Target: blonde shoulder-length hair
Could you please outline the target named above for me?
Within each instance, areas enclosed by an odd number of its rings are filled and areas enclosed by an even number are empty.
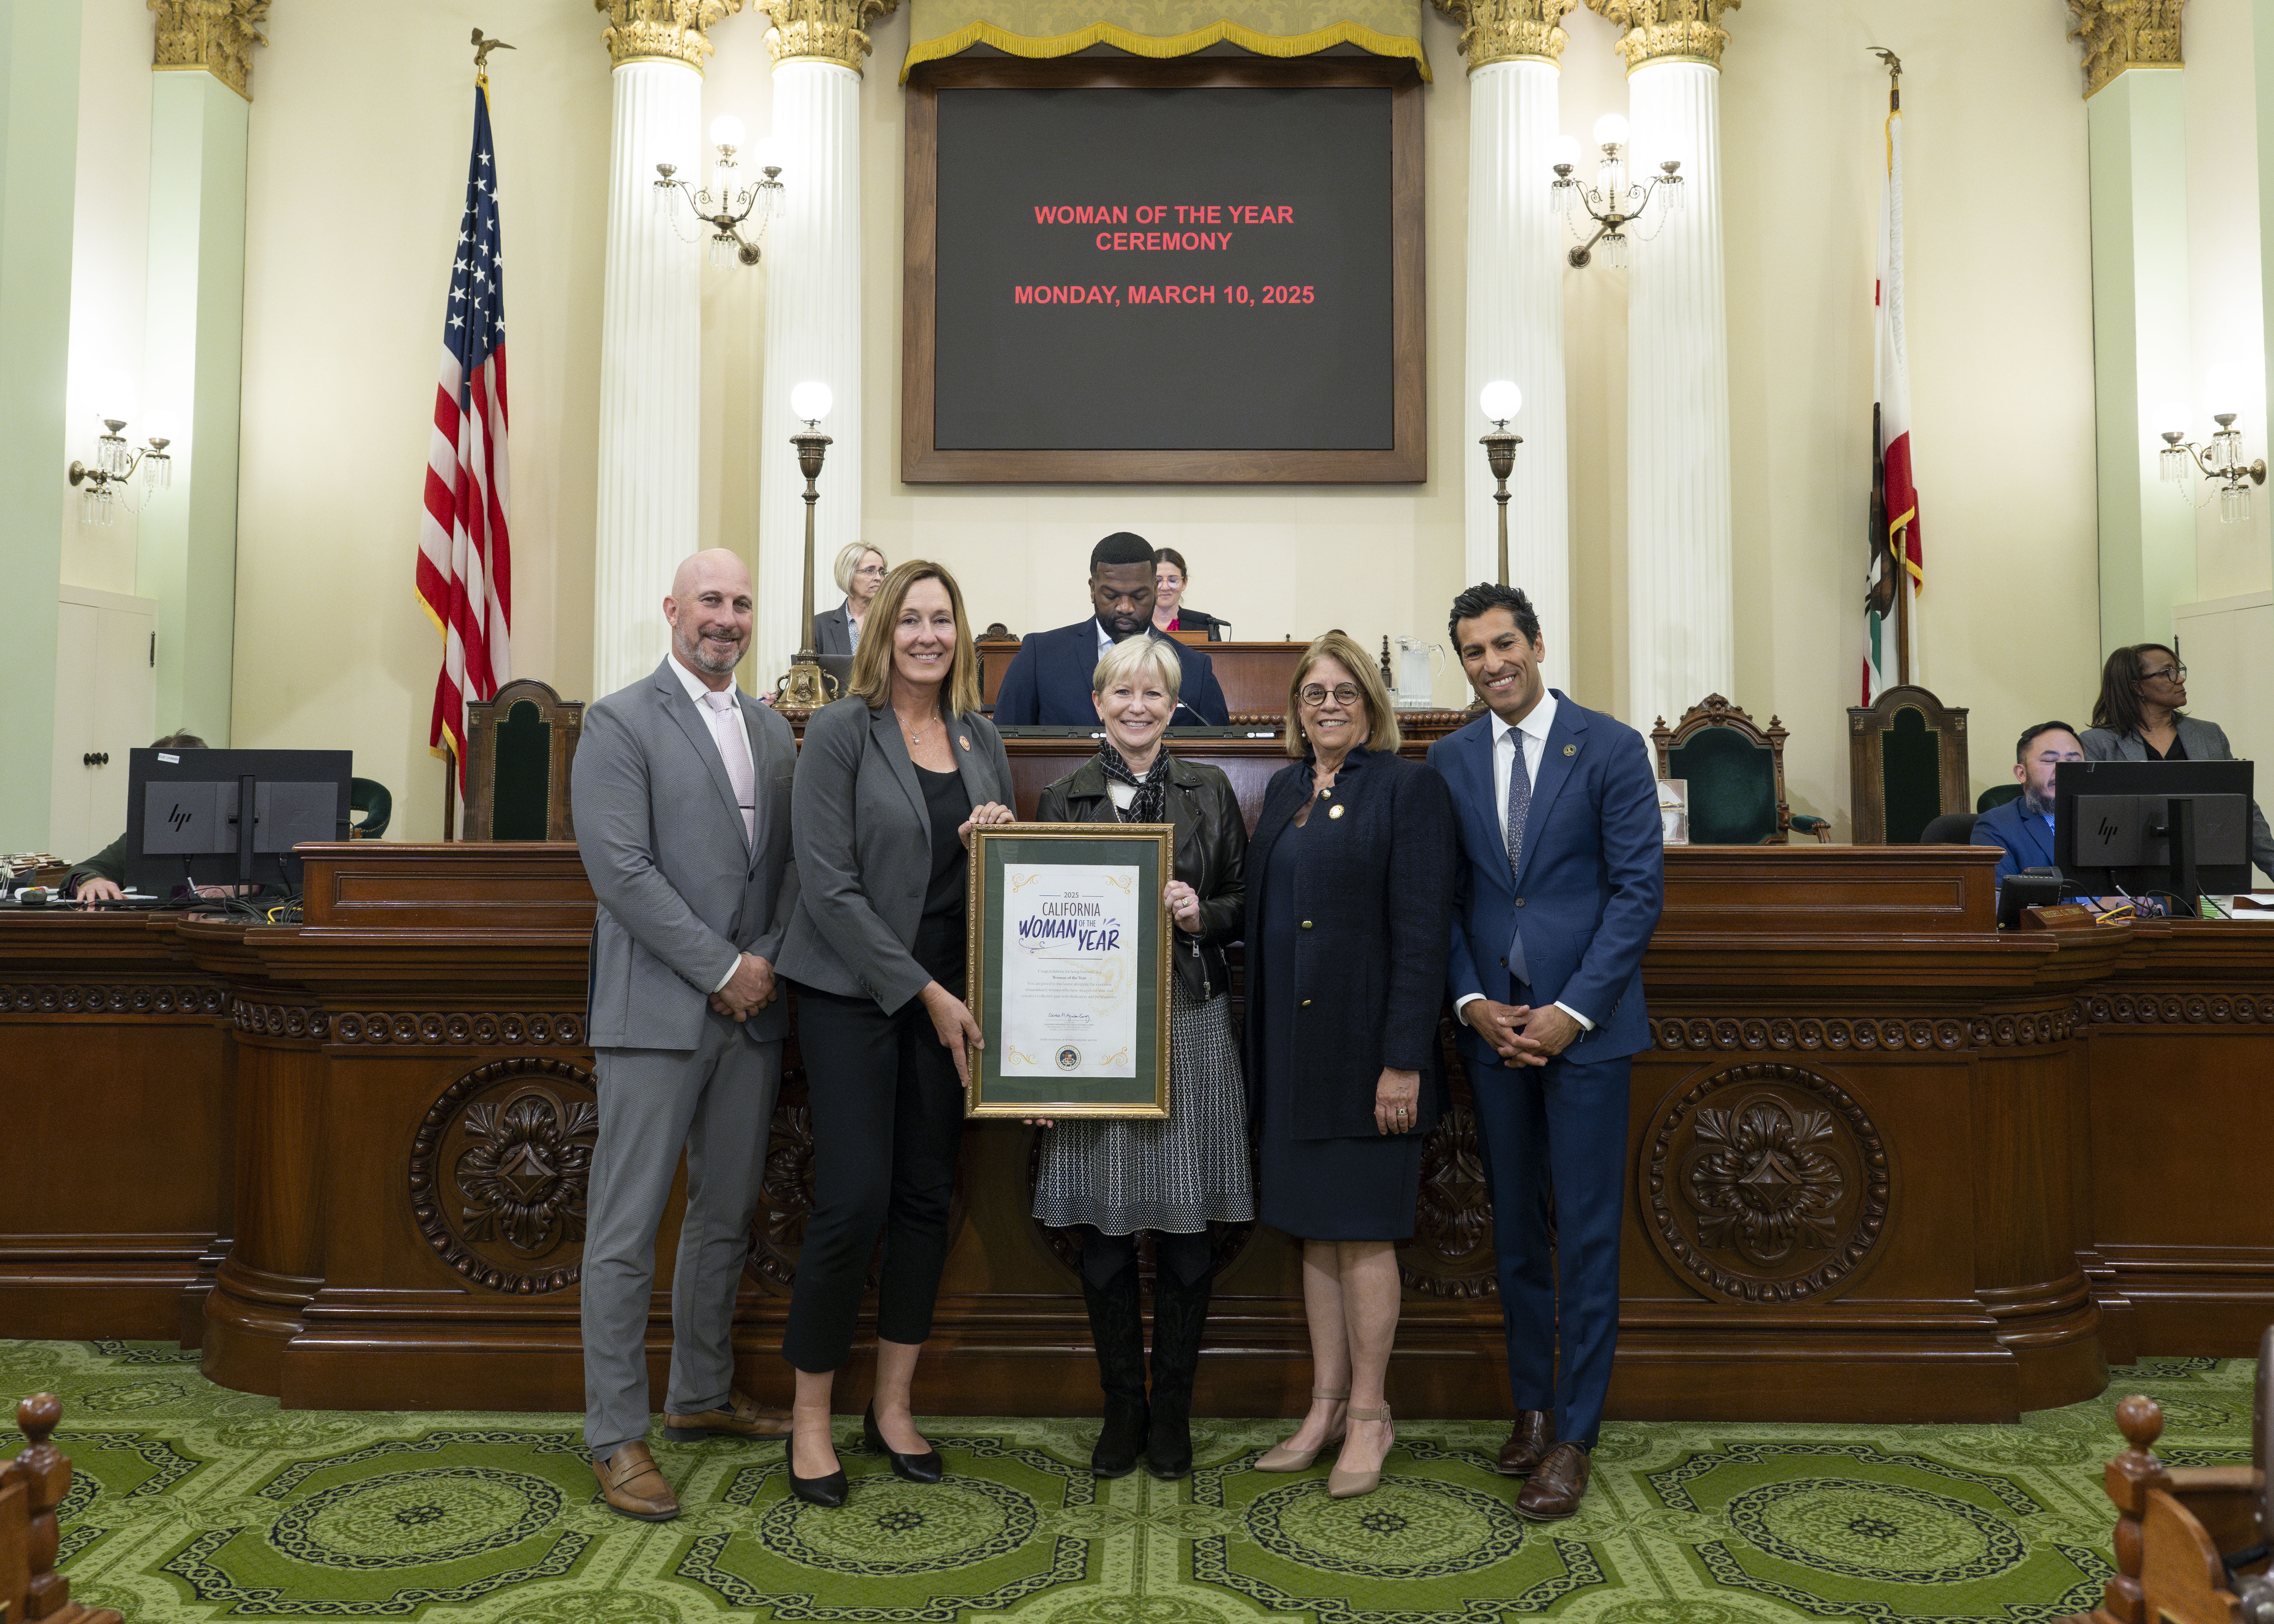
[[[880,548],[863,541],[849,543],[840,552],[833,567],[833,575],[840,590],[849,596],[855,574],[868,553],[875,553],[890,570],[889,560]]]
[[[974,715],[982,710],[978,658],[971,638],[964,602],[955,578],[941,565],[922,560],[909,560],[890,570],[878,590],[854,658],[848,688],[874,710],[889,703],[896,629],[908,590],[922,580],[938,580],[947,591],[955,621],[954,648],[941,694],[945,710],[952,715]]]
[[[1344,666],[1359,689],[1369,731],[1364,748],[1374,753],[1395,753],[1401,748],[1402,737],[1394,709],[1376,664],[1347,634],[1332,630],[1314,641],[1305,650],[1291,680],[1285,718],[1284,754],[1299,760],[1307,754],[1307,744],[1300,719],[1299,692],[1319,661],[1331,658]]]
[[[1103,696],[1115,683],[1137,677],[1142,672],[1149,671],[1172,702],[1179,696],[1182,668],[1171,643],[1141,633],[1113,644],[1100,657],[1093,674],[1093,695]]]

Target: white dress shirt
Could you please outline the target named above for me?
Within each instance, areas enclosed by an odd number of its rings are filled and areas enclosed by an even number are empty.
[[[755,764],[756,750],[749,738],[746,720],[741,716],[738,698],[734,709],[723,712],[713,710],[705,696],[712,691],[707,682],[683,664],[674,650],[670,658],[671,667],[710,728],[723,761],[726,757],[726,745],[719,731],[726,726],[739,726],[744,728],[744,748],[749,753],[748,758]],[[741,962],[740,953],[712,991],[715,995],[731,981]],[[746,829],[755,851],[755,808],[747,816],[752,820]]]
[[[1512,726],[1495,714],[1490,718],[1494,740],[1495,828],[1506,831],[1510,776],[1516,767],[1519,745],[1527,786],[1536,786],[1539,768],[1560,702],[1553,690],[1546,690],[1541,699],[1520,722]],[[1554,1005],[1572,1017],[1585,1031],[1593,1031],[1594,1023],[1576,1009],[1559,1001]],[[1468,1003],[1484,995],[1469,994],[1456,1002],[1457,1019]]]

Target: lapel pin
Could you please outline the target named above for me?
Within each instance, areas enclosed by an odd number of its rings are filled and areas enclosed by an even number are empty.
[[[1568,757],[1577,756],[1577,748],[1575,744],[1567,744],[1563,749],[1563,755]]]
[[[959,735],[959,745],[968,753],[971,748],[967,735]]]

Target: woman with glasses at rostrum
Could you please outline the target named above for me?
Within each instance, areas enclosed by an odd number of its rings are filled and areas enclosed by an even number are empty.
[[[2172,649],[2156,643],[2120,647],[2108,657],[2090,726],[2079,739],[2085,758],[2096,761],[2225,761],[2235,759],[2225,733],[2218,724],[2182,713],[2187,701],[2187,669]],[[2250,856],[2252,863],[2274,878],[2274,834],[2254,799],[2251,808]]]
[[[1413,1234],[1423,1147],[1442,1109],[1438,1031],[1458,854],[1455,808],[1443,778],[1400,756],[1398,723],[1375,665],[1350,637],[1334,631],[1306,648],[1290,688],[1285,752],[1299,759],[1271,778],[1248,847],[1245,930],[1246,983],[1246,1053],[1251,1105],[1260,1115],[1260,1218],[1302,1242],[1304,1292],[1314,1364],[1312,1402],[1298,1433],[1256,1462],[1261,1471],[1299,1471],[1339,1441],[1340,1454],[1327,1486],[1337,1499],[1373,1491],[1395,1438],[1384,1387],[1402,1289],[1393,1247]]]

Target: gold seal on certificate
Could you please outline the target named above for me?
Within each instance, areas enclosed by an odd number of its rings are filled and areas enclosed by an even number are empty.
[[[1171,929],[1161,897],[1172,867],[1172,830],[1166,825],[1013,824],[972,831],[970,899],[971,1004],[986,1040],[972,1067],[967,1108],[975,1116],[1167,1116]]]

